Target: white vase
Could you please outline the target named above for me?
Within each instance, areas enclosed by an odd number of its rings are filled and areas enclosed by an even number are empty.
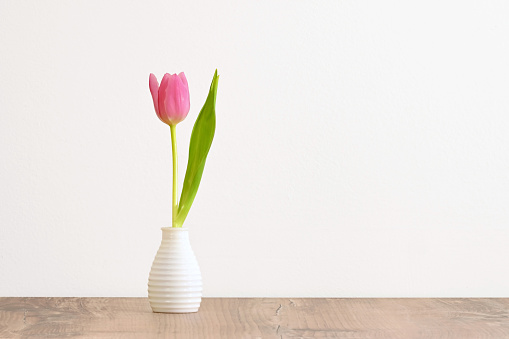
[[[197,312],[200,306],[202,293],[202,279],[200,270],[195,256],[190,244],[188,229],[184,228],[162,227],[162,241],[151,268],[148,285],[148,298],[153,312],[170,313],[188,313]]]

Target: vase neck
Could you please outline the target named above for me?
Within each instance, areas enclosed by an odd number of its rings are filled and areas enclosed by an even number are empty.
[[[162,232],[162,240],[179,239],[185,240],[189,239],[189,233],[187,228],[162,227],[164,228],[161,228]]]

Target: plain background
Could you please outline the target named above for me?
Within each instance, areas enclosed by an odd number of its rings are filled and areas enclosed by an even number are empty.
[[[204,296],[403,297],[509,296],[509,14],[508,1],[153,1],[0,1],[0,296],[146,296],[148,273],[161,239],[161,227],[171,225],[171,153],[169,128],[157,119],[148,87],[148,75],[185,72],[191,87],[191,112],[178,127],[180,185],[184,176],[191,128],[206,97],[215,68],[220,75],[217,103],[217,130],[198,193],[186,223],[204,278]]]

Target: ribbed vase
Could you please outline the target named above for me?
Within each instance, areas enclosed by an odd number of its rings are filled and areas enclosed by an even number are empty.
[[[162,227],[162,241],[151,268],[148,285],[148,295],[150,304],[153,312],[170,313],[188,313],[197,312],[200,306],[202,293],[202,282],[201,273],[195,256],[190,244],[188,229],[182,228]]]

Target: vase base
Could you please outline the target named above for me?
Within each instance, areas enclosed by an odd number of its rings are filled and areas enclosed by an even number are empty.
[[[154,308],[152,309],[153,313],[163,313],[178,314],[193,313],[197,313],[199,309],[200,308],[192,309],[172,309],[158,308]]]

